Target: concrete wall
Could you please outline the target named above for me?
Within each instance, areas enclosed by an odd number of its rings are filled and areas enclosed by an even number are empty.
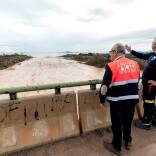
[[[79,109],[80,121],[83,133],[84,133],[95,130],[96,129],[103,128],[107,127],[111,125],[110,112],[109,104],[107,102],[103,105],[105,106],[100,106],[99,96],[98,94],[98,90],[93,91],[89,90],[82,90],[78,92],[78,103]],[[138,111],[139,111],[141,116],[143,116],[142,100],[141,99],[138,105],[135,110],[135,112],[134,119],[138,119]]]
[[[107,103],[103,106],[99,106],[99,99],[98,90],[90,91],[92,90],[79,90],[78,93],[78,104],[76,98],[76,93],[72,92],[68,92],[57,95],[49,95],[35,96],[13,100],[0,101],[0,153],[10,152],[31,147],[45,143],[50,142],[69,137],[79,135],[81,128],[83,133],[86,133],[100,128],[104,128],[110,126],[111,124],[109,108],[109,104]],[[135,118],[139,117],[138,116],[136,111]]]
[[[51,141],[55,141],[64,138],[74,136],[79,134],[79,124],[78,120],[77,109],[76,96],[74,92],[67,92],[69,93],[64,93],[60,95],[49,95],[37,96],[11,101],[0,101],[0,153],[19,150],[19,149],[31,147],[37,145]]]
[[[93,130],[110,126],[111,123],[110,118],[109,108],[109,104],[107,102],[104,106],[100,106],[100,102],[99,99],[98,90],[93,91],[89,90],[82,90],[78,92],[78,102],[79,110],[80,120],[82,127],[82,131],[85,133]]]

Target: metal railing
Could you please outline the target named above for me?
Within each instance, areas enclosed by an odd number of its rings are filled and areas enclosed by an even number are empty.
[[[90,80],[88,81],[84,81],[74,82],[62,83],[50,84],[42,85],[30,86],[24,87],[26,86],[21,87],[17,87],[7,88],[0,89],[0,95],[3,94],[9,94],[10,98],[10,100],[16,100],[17,98],[17,93],[24,92],[35,91],[44,90],[55,89],[55,94],[60,94],[61,92],[61,88],[75,87],[80,86],[90,85],[90,89],[95,91],[97,83],[98,84],[101,84],[102,82],[102,80]]]

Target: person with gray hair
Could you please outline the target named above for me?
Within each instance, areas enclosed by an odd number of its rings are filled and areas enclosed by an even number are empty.
[[[124,46],[120,43],[115,44],[112,48],[111,51],[114,50],[118,53],[125,54],[126,51]]]
[[[132,50],[130,46],[126,45],[125,46],[125,47],[129,53],[130,51],[130,53],[138,58],[142,59],[147,60],[147,64],[144,68],[142,76],[143,92],[143,97],[144,105],[143,103],[144,109],[144,113],[143,117],[141,121],[135,123],[135,127],[136,126],[143,129],[147,129],[147,130],[151,128],[151,125],[156,125],[156,108],[155,104],[156,88],[156,38],[154,38],[152,42],[152,50],[154,51],[147,53],[139,52]]]
[[[102,82],[99,92],[100,104],[104,104],[106,98],[110,105],[110,110],[112,126],[112,130],[113,136],[112,143],[110,143],[104,142],[104,146],[110,151],[116,154],[120,155],[121,154],[122,140],[122,136],[124,141],[125,147],[128,151],[130,149],[130,145],[132,141],[131,132],[131,124],[133,119],[135,107],[139,100],[138,91],[138,83],[140,76],[140,69],[138,63],[125,57],[125,47],[120,43],[118,43],[113,46],[109,52],[110,56],[112,62],[108,63],[105,68],[105,71]]]

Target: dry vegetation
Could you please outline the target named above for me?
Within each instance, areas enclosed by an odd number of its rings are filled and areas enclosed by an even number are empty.
[[[94,66],[101,68],[105,67],[105,66],[109,61],[110,63],[110,59],[109,54],[93,53],[88,53],[86,54],[81,53],[77,54],[68,54],[61,56],[67,59],[70,59],[78,61],[82,63],[83,63]],[[143,60],[139,59],[135,57],[130,54],[126,54],[126,57],[130,58],[138,62],[142,70],[144,67],[146,62]]]
[[[19,54],[15,53],[16,54],[9,54],[11,55],[6,54],[0,55],[0,70],[7,68],[16,64],[17,63],[24,61],[33,57],[22,54]]]

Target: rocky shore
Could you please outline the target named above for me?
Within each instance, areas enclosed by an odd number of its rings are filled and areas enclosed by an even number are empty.
[[[16,64],[32,58],[33,57],[26,55],[22,54],[18,54],[14,53],[16,54],[4,54],[0,55],[0,70],[7,68]]]

